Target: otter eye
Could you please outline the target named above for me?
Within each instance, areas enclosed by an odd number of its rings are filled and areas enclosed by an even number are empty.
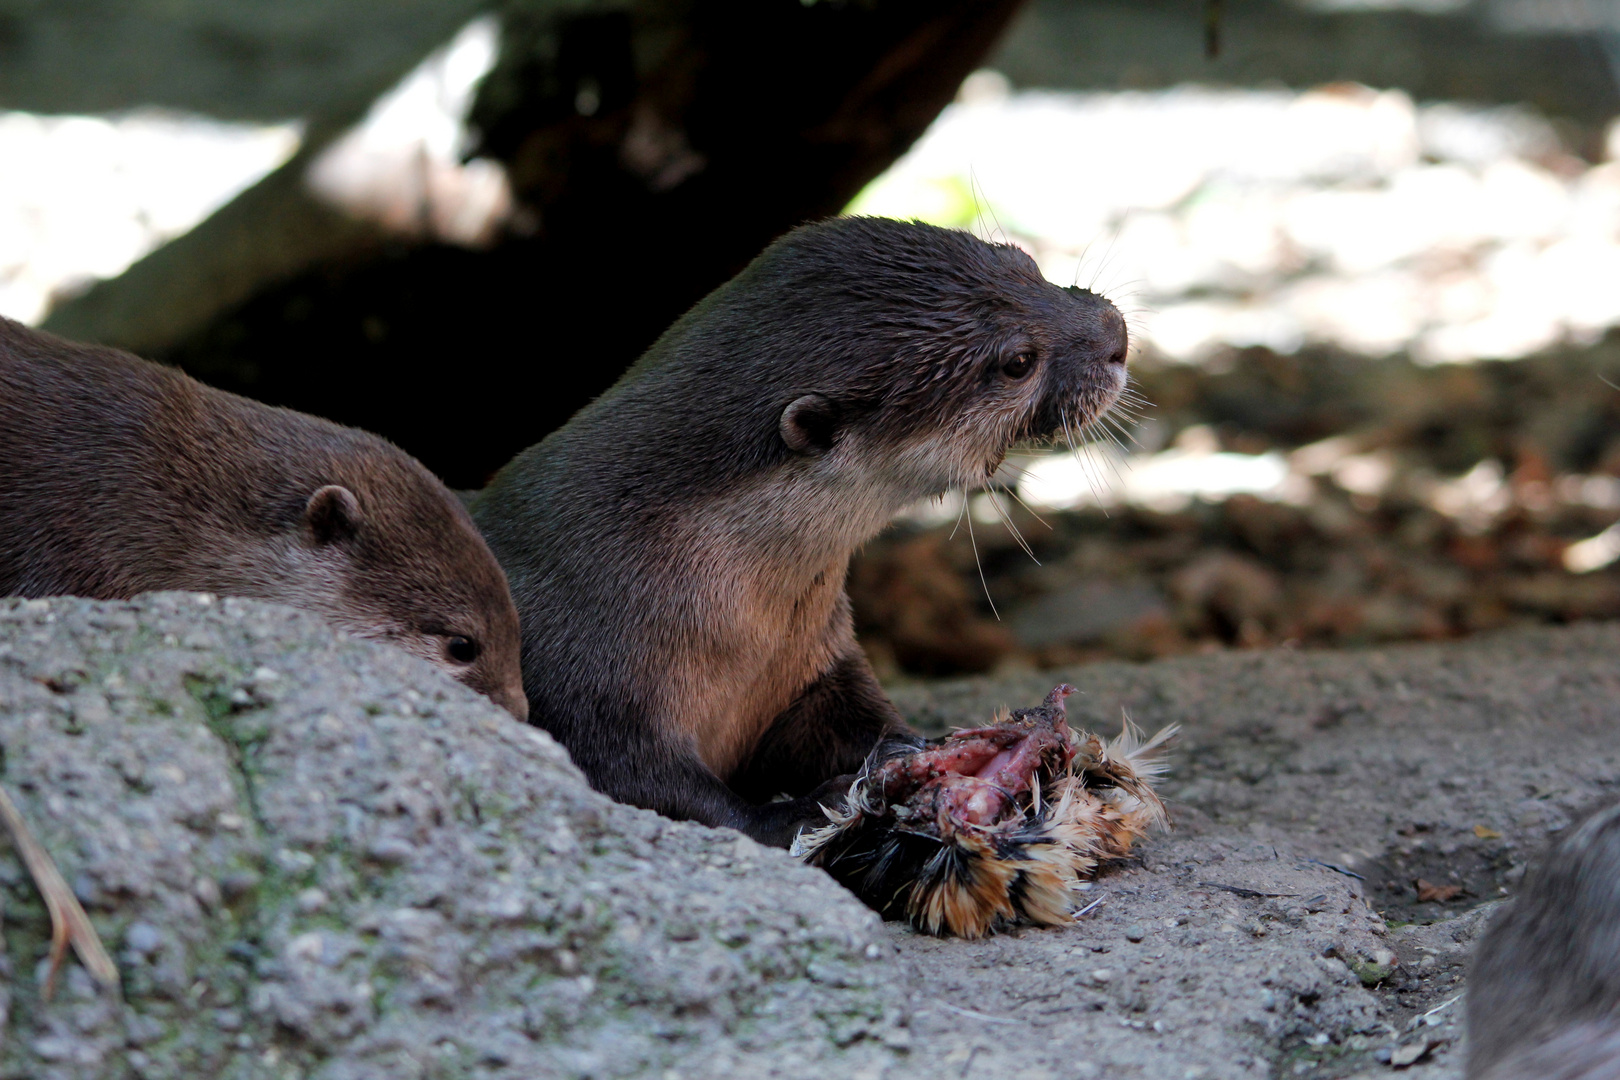
[[[1002,365],[1001,370],[1006,377],[1013,380],[1020,380],[1027,376],[1034,366],[1033,356],[1028,352],[1020,352],[1007,359]]]
[[[474,662],[480,654],[480,646],[475,640],[462,636],[453,636],[448,639],[445,646],[445,650],[450,659],[458,663],[467,664]]]

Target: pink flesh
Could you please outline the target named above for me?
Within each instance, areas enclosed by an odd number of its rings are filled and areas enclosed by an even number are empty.
[[[1010,796],[997,787],[975,777],[963,776],[944,777],[939,783],[942,789],[936,803],[936,809],[942,819],[977,825],[992,824],[1013,804]]]
[[[1021,750],[1023,744],[1015,744],[1015,746],[1001,751],[981,768],[972,771],[971,775],[987,778],[993,778],[996,773],[1004,768],[1015,756],[1015,750]]]
[[[1029,719],[956,732],[942,745],[884,764],[877,777],[887,799],[904,801],[931,787],[942,826],[950,822],[977,825],[992,825],[1016,806],[1017,797],[1030,789],[1044,758],[1052,754],[1066,761],[1071,752],[1062,703],[1072,688],[1061,686],[1049,695],[1044,705],[1055,715],[1045,722]]]

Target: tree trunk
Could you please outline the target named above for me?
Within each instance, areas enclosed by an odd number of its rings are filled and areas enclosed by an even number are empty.
[[[482,139],[478,152],[506,163],[527,229],[481,252],[436,244],[378,243],[374,234],[334,243],[290,279],[263,288],[177,342],[143,341],[147,351],[224,388],[380,432],[415,454],[456,486],[477,486],[516,452],[540,438],[612,382],[675,317],[740,268],[774,237],[801,222],[836,212],[917,139],[995,42],[1021,0],[881,0],[805,3],[800,0],[644,2],[625,9],[554,17],[537,4],[516,4],[503,14],[502,57],[480,90],[473,117]],[[73,330],[70,309],[46,325]]]

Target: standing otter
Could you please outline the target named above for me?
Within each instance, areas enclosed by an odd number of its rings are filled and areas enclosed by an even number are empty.
[[[1526,878],[1520,894],[1493,919],[1477,949],[1467,993],[1469,1045],[1467,1076],[1472,1080],[1620,1080],[1620,803],[1596,813],[1562,839]]]
[[[112,600],[159,589],[206,591],[264,599],[311,610],[351,633],[392,643],[439,666],[521,718],[528,716],[518,661],[518,621],[503,573],[455,496],[419,463],[378,437],[209,388],[178,372],[110,349],[79,345],[0,320],[0,595],[75,595]]]
[[[918,223],[856,218],[831,220],[792,231],[674,324],[614,387],[504,468],[473,502],[473,515],[506,570],[522,620],[524,673],[532,720],[559,738],[595,786],[619,800],[784,844],[846,785],[829,780],[855,770],[884,737],[912,740],[855,642],[844,582],[851,554],[905,506],[921,498],[984,484],[1012,445],[1084,424],[1110,407],[1125,384],[1126,327],[1114,305],[1086,290],[1051,285],[1021,249]]]

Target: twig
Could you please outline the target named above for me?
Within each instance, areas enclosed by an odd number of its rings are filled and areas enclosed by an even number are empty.
[[[935,1004],[963,1016],[996,1023],[1021,1023],[1017,1018],[993,1016],[951,1004],[942,1000],[935,999]]]
[[[53,996],[56,978],[70,941],[81,961],[94,979],[104,987],[117,987],[120,982],[118,970],[103,946],[90,920],[47,851],[32,834],[22,816],[4,789],[0,787],[0,814],[17,850],[45,901],[52,925],[52,940],[49,969],[42,997],[48,1002]]]
[[[1083,908],[1076,912],[1073,917],[1076,921],[1085,915],[1094,910],[1103,903],[1106,898],[1105,896],[1100,896],[1094,900]]]
[[[1364,876],[1349,869],[1335,864],[1315,859],[1305,859],[1306,864],[1325,868],[1345,876],[1362,881],[1366,880]]]
[[[1421,1014],[1409,1023],[1409,1030],[1415,1030],[1423,1025],[1432,1016],[1448,1008],[1462,998],[1463,994],[1459,993]]]
[[[1198,883],[1202,886],[1219,889],[1241,897],[1250,898],[1272,898],[1295,897],[1298,893],[1286,893],[1266,892],[1235,886],[1205,881]]]

